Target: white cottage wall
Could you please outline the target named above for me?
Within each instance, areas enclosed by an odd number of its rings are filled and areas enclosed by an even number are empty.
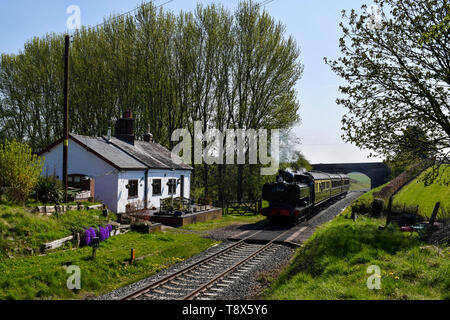
[[[118,170],[96,156],[71,139],[70,138],[68,152],[68,174],[79,174],[88,176],[95,179],[95,198],[107,205],[110,210],[117,213],[118,175]],[[42,155],[45,159],[42,176],[55,176],[62,181],[62,161],[63,145],[61,143]]]
[[[191,172],[187,171],[175,170],[177,171],[164,170],[150,169],[148,175],[148,198],[152,206],[159,208],[160,206],[160,200],[166,198],[170,197],[168,188],[167,184],[170,179],[179,179],[184,174],[184,185],[184,197],[189,199],[190,195],[190,176]],[[153,195],[153,189],[152,184],[154,179],[161,179],[161,194],[157,195]],[[179,197],[181,194],[181,186],[177,185],[176,193],[173,197]]]
[[[118,213],[122,213],[126,212],[126,204],[136,204],[138,208],[144,208],[145,192],[145,170],[140,171],[120,171],[118,178],[118,192],[117,199]],[[126,186],[129,182],[129,180],[138,180],[138,196],[134,198],[130,199],[128,196],[128,190]]]

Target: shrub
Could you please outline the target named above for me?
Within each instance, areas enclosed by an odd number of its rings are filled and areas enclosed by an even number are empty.
[[[36,186],[35,190],[38,200],[44,203],[51,203],[57,204],[62,202],[64,198],[64,190],[61,181],[53,177],[40,177]]]
[[[381,215],[383,211],[384,207],[384,200],[382,199],[377,198],[375,199],[374,199],[371,205],[371,210],[370,208],[371,216],[373,217],[377,217]]]
[[[10,141],[6,140],[4,145],[0,145],[0,187],[6,187],[6,193],[9,199],[10,200],[17,204],[23,204],[28,198],[35,186],[42,171],[44,159],[32,154],[32,150],[27,144],[19,142],[15,140]]]
[[[368,200],[356,200],[351,206],[351,212],[354,213],[362,215],[365,214],[369,213],[371,208],[370,201]]]

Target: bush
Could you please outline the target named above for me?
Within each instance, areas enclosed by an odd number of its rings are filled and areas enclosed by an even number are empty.
[[[371,205],[371,210],[370,208],[371,216],[374,217],[379,217],[382,213],[384,209],[384,200],[382,199],[377,198],[375,199],[374,199]]]
[[[64,198],[64,189],[62,185],[61,181],[53,177],[40,177],[36,186],[35,192],[39,201],[43,203],[48,203],[57,204],[62,202]]]
[[[31,149],[27,144],[19,142],[15,140],[10,141],[6,140],[4,145],[0,145],[0,187],[6,187],[6,193],[9,199],[10,200],[17,204],[23,204],[28,198],[35,186],[42,171],[43,163],[43,159],[33,154]]]
[[[356,200],[351,206],[351,212],[354,213],[361,215],[369,213],[371,208],[370,201],[368,200]]]

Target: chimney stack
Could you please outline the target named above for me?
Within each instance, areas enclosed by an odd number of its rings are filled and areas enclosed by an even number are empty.
[[[129,109],[123,114],[123,118],[117,120],[115,127],[115,131],[116,137],[117,138],[121,140],[134,145],[134,139],[135,141],[134,132],[134,120],[132,117],[132,113]]]
[[[143,136],[144,141],[147,142],[153,142],[153,135],[150,133],[145,133]]]

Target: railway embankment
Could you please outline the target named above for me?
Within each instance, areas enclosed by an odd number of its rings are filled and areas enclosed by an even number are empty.
[[[336,218],[319,227],[311,238],[305,242],[303,247],[297,250],[289,265],[264,293],[264,299],[286,300],[293,299],[339,299],[450,299],[450,248],[447,240],[438,244],[431,244],[417,233],[401,232],[400,227],[392,223],[385,229],[379,227],[385,225],[386,217],[370,217],[367,206],[365,213],[363,203],[372,201],[375,189],[355,201],[353,209],[358,209],[359,214],[352,220],[352,207],[348,208]],[[410,205],[419,205],[422,197],[427,198],[426,194],[414,197],[413,192],[420,184],[419,177],[403,189],[407,198],[416,199],[415,203],[412,199]],[[437,182],[432,187],[436,194],[445,195],[448,187]],[[445,208],[442,214],[445,216]]]

